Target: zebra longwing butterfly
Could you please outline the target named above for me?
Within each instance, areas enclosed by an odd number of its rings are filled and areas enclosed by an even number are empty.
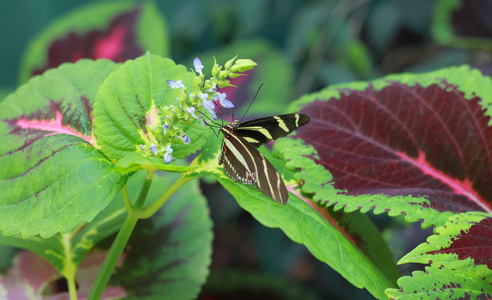
[[[261,118],[242,123],[237,120],[232,123],[222,126],[220,130],[224,135],[221,150],[219,157],[219,165],[224,165],[224,170],[229,177],[236,182],[241,182],[244,184],[253,185],[265,195],[273,200],[285,205],[288,199],[288,192],[281,176],[273,166],[257,149],[261,145],[265,143],[287,135],[301,126],[306,125],[310,119],[307,115],[295,113]]]

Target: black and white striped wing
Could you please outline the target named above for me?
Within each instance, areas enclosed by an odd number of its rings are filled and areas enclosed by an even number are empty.
[[[223,129],[224,137],[221,155],[220,153],[219,164],[224,164],[224,170],[229,177],[236,182],[241,182],[244,184],[253,185],[266,196],[284,205],[285,205],[288,199],[288,193],[284,182],[281,176],[269,161],[253,146],[242,137],[233,131]]]
[[[307,115],[295,113],[293,114],[289,114],[267,117],[256,119],[239,124],[235,131],[256,148],[265,143],[287,135],[298,128],[308,123],[310,119]]]

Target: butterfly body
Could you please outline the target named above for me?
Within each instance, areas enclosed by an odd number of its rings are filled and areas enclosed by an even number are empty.
[[[288,192],[281,176],[273,166],[257,149],[260,145],[286,135],[309,122],[309,117],[302,114],[287,114],[283,115],[261,118],[241,123],[237,120],[232,123],[222,126],[220,130],[224,134],[224,138],[219,159],[219,165],[224,165],[224,170],[229,177],[236,182],[241,182],[244,184],[253,185],[260,191],[273,200],[285,205],[288,199]]]

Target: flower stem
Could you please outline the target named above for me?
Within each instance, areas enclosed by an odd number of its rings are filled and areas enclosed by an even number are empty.
[[[196,178],[197,177],[188,177],[183,174],[179,179],[175,181],[157,201],[148,206],[141,210],[140,214],[140,218],[145,219],[150,217],[157,212],[174,193],[185,184],[190,181]]]
[[[122,190],[122,194],[124,201],[126,210],[129,211],[132,209],[132,206],[128,193],[127,185],[125,184]]]
[[[128,215],[116,237],[100,269],[88,296],[87,299],[91,300],[100,299],[103,292],[107,285],[118,260],[127,244],[130,237],[140,216],[140,213],[145,202],[153,177],[154,171],[149,171],[141,190],[138,198],[134,206],[129,210]]]
[[[78,299],[76,283],[75,275],[77,268],[74,264],[73,256],[72,247],[73,246],[71,242],[73,237],[73,233],[61,234],[62,239],[61,239],[63,247],[66,260],[66,264],[64,269],[62,273],[65,278],[67,282],[69,294],[71,300],[76,300]],[[78,228],[73,231],[77,232]]]
[[[87,299],[91,300],[100,299],[102,294],[108,283],[111,275],[116,265],[116,264],[124,249],[138,220],[138,212],[132,210],[128,215],[110,249],[102,265],[91,289]]]
[[[68,284],[68,288],[70,297],[70,300],[77,300],[78,298],[76,285],[74,276],[69,277],[71,278],[66,278]]]

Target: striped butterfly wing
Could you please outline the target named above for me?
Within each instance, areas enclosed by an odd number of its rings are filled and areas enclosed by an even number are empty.
[[[281,176],[273,166],[253,145],[240,135],[235,132],[230,124],[225,126],[221,129],[224,135],[222,147],[222,151],[219,158],[219,165],[223,163],[225,172],[230,178],[236,182],[241,182],[244,184],[253,185],[266,196],[284,205],[285,205],[288,199],[288,193],[284,182]]]
[[[257,148],[261,145],[270,141],[275,140],[281,137],[284,137],[299,127],[307,124],[310,120],[309,116],[302,114],[295,113],[293,114],[288,114],[261,118],[238,124],[234,131],[243,137],[248,142]]]

